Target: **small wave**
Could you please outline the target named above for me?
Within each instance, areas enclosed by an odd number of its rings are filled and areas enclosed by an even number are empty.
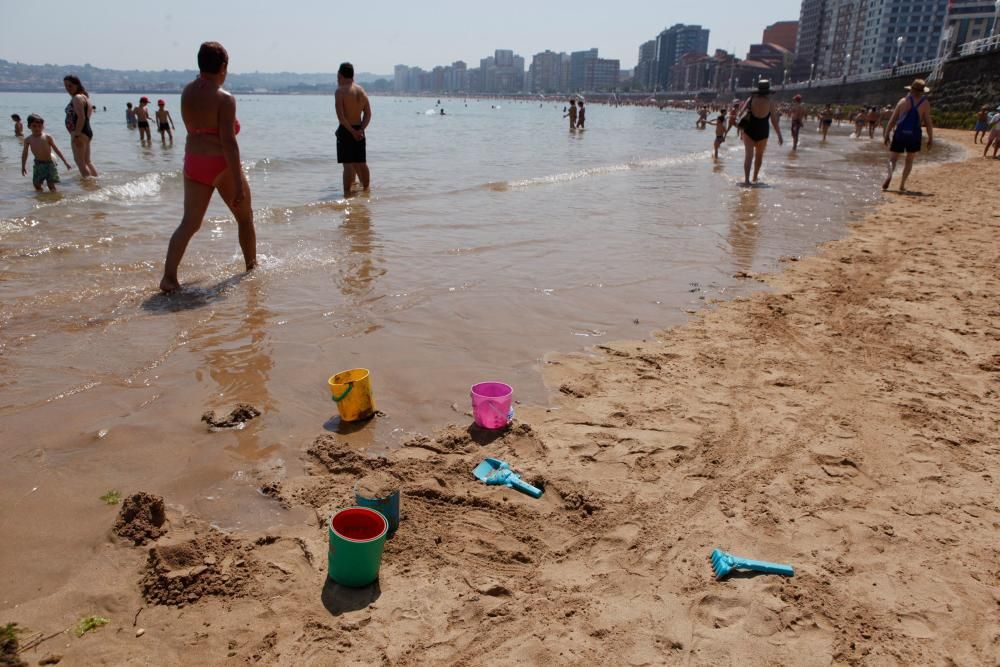
[[[585,178],[641,169],[662,169],[704,159],[709,153],[705,151],[699,151],[687,155],[626,162],[617,164],[586,168],[570,172],[513,181],[495,182],[487,183],[484,188],[495,191],[507,191],[513,189],[522,189],[534,186],[559,184]]]
[[[120,185],[104,187],[96,192],[82,196],[79,201],[85,202],[134,201],[158,195],[165,175],[160,173],[151,173]]]
[[[40,224],[40,221],[31,217],[18,217],[10,218],[0,219],[0,235],[16,232],[34,227]]]

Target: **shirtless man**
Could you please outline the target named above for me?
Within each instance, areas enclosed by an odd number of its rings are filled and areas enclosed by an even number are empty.
[[[790,112],[791,128],[791,133],[793,140],[793,150],[797,149],[801,129],[804,123],[805,115],[805,110],[802,104],[802,95],[794,95],[793,102]]]
[[[366,142],[365,131],[370,122],[372,114],[369,98],[362,87],[354,83],[354,69],[352,63],[346,62],[341,64],[338,70],[338,87],[334,97],[339,126],[336,132],[337,142],[337,162],[343,164],[343,185],[345,198],[350,197],[353,184],[356,176],[360,179],[363,190],[368,191],[370,186],[370,173],[366,161]]]

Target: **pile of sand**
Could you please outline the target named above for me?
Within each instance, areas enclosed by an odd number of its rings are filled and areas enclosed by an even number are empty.
[[[239,429],[244,427],[246,423],[259,416],[262,413],[252,405],[244,403],[240,403],[225,417],[219,418],[214,411],[207,411],[201,416],[201,421],[207,423],[211,429],[227,429],[234,428]]]
[[[140,582],[143,597],[152,604],[183,606],[196,602],[206,596],[240,597],[252,594],[257,564],[250,554],[250,547],[227,536],[214,532],[209,532],[193,539],[175,544],[161,545],[150,549],[143,577]]]
[[[143,492],[139,492],[128,497],[124,500],[113,529],[118,536],[131,540],[137,547],[157,539],[167,532],[164,526],[166,519],[163,498]]]

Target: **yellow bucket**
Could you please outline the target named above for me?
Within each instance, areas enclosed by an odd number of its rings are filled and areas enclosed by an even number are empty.
[[[342,421],[349,422],[367,420],[374,416],[375,408],[371,390],[369,369],[353,369],[341,372],[331,377],[328,381],[333,401],[337,403],[339,413]]]

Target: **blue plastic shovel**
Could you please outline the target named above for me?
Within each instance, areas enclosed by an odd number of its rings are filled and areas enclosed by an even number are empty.
[[[513,471],[507,462],[492,458],[487,458],[478,465],[473,471],[474,476],[482,482],[488,485],[504,485],[527,494],[535,498],[539,498],[543,491],[521,480],[518,474]]]
[[[714,549],[711,555],[711,561],[717,580],[723,579],[734,570],[743,570],[771,574],[776,574],[790,577],[795,574],[792,566],[761,561],[739,558],[719,549]]]

